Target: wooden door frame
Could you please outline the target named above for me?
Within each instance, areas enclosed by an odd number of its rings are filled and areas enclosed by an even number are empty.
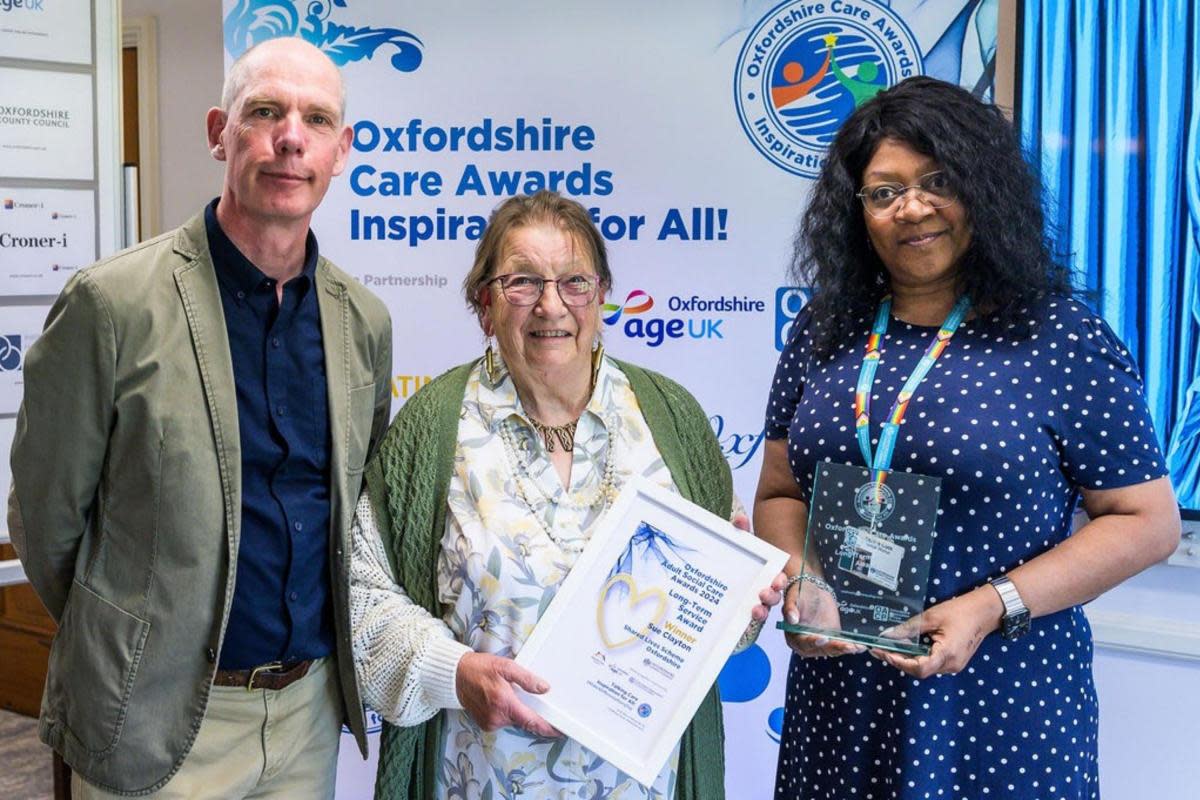
[[[161,233],[161,195],[158,93],[158,50],[156,17],[143,16],[122,19],[122,48],[133,47],[137,50],[138,94],[139,175],[138,186],[140,202],[140,232],[142,241]]]

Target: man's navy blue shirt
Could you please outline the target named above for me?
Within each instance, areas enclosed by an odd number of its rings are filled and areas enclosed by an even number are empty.
[[[276,660],[286,662],[327,656],[335,650],[328,555],[330,516],[330,440],[326,374],[315,279],[318,251],[315,237],[309,232],[302,274],[284,284],[282,302],[276,301],[277,282],[264,274],[245,257],[221,229],[215,216],[216,200],[206,208],[207,237],[218,281],[230,346],[237,400],[242,470],[241,534],[234,595],[219,662],[220,669],[246,669]]]

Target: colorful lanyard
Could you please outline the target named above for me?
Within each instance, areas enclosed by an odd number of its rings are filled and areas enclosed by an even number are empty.
[[[890,467],[900,426],[912,397],[948,344],[969,310],[970,302],[966,296],[960,297],[941,326],[936,336],[905,383],[893,404],[887,420],[881,429],[878,448],[873,457],[869,430],[871,393],[880,356],[879,348],[888,326],[892,300],[888,294],[880,303],[860,370],[855,399],[856,433],[861,451],[868,466],[873,470],[876,483],[882,483]]]

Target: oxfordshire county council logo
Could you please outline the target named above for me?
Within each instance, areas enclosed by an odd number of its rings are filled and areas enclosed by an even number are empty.
[[[870,0],[834,1],[827,6],[807,0],[788,0],[767,13],[750,32],[739,54],[734,81],[734,101],[743,128],[757,150],[782,169],[803,177],[816,178],[824,161],[826,151],[842,122],[857,107],[883,89],[922,71],[921,53],[912,32],[894,12]]]
[[[421,40],[409,32],[395,28],[363,27],[339,24],[329,19],[334,8],[347,9],[348,0],[304,0],[305,14],[302,28],[301,17],[295,0],[239,0],[224,20],[225,48],[234,59],[254,45],[272,38],[299,36],[324,52],[339,66],[364,59],[373,59],[377,49],[385,44],[396,48],[390,59],[392,67],[401,72],[413,72],[420,66],[423,57]]]

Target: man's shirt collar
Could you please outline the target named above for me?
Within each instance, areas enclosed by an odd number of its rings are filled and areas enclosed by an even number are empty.
[[[205,222],[209,247],[218,279],[240,300],[256,290],[266,282],[273,287],[274,281],[253,264],[237,247],[222,229],[217,219],[216,210],[220,197],[213,200],[205,209]],[[301,274],[309,283],[315,279],[315,271],[319,253],[315,236],[310,229],[306,238],[305,258]]]

